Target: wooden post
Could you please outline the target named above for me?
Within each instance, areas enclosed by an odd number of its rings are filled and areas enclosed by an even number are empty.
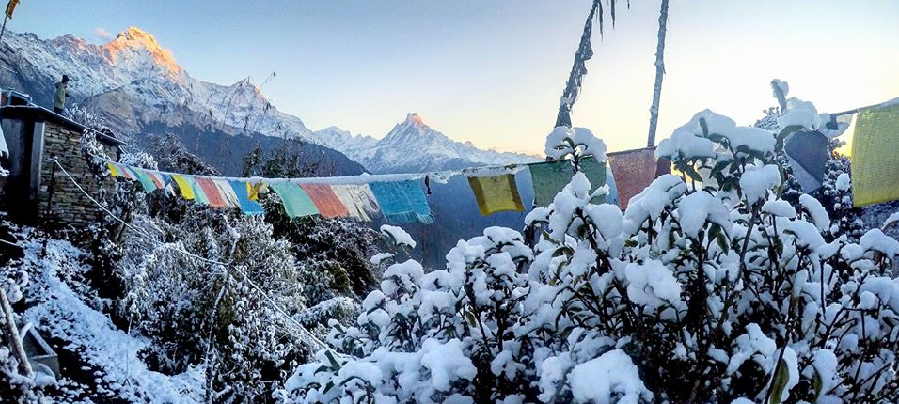
[[[56,164],[52,164],[52,168],[50,182],[49,187],[49,191],[47,203],[46,210],[44,217],[45,220],[51,218],[52,212],[52,206],[55,187],[55,180]],[[55,162],[55,155],[51,154],[49,160]]]
[[[7,14],[4,19],[4,21],[2,25],[2,28],[0,28],[0,43],[2,43],[2,38],[5,32],[5,30],[9,17]]]
[[[34,374],[30,364],[27,359],[22,343],[21,337],[15,323],[12,310],[8,300],[4,287],[0,286],[0,305],[2,309],[6,326],[6,331],[10,338],[11,345],[15,354],[20,361],[20,365],[26,376],[30,379],[34,379]]]
[[[593,20],[597,10],[601,8],[601,0],[593,0],[591,9],[585,24],[584,28],[575,57],[574,63],[560,101],[560,105],[556,123],[554,127],[562,127],[560,126],[572,127],[571,119],[570,115],[581,88],[583,77],[586,73],[586,62],[592,58],[593,54],[591,42]],[[600,22],[604,16],[600,14]]]

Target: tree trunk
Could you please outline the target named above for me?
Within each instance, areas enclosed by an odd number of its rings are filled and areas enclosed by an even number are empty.
[[[575,57],[574,63],[560,101],[559,113],[557,117],[557,121],[554,127],[558,127],[562,126],[571,127],[572,125],[570,114],[581,88],[583,77],[587,72],[586,67],[586,62],[592,58],[593,54],[591,43],[593,18],[596,14],[597,9],[601,7],[600,0],[594,0],[592,4],[591,10],[585,24],[584,29]],[[603,17],[601,14],[600,21]]]
[[[655,146],[655,136],[657,125],[660,99],[663,77],[665,73],[664,60],[664,54],[667,26],[669,0],[662,0],[659,21],[658,41],[657,45],[655,66],[656,70],[653,99],[652,105],[650,111],[651,115],[647,146],[651,147]]]

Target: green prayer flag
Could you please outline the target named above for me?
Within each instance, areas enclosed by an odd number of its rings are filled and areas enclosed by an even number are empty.
[[[195,202],[201,205],[211,205],[208,197],[202,188],[197,182],[194,176],[185,175],[181,177],[188,183],[192,190],[195,197]]]
[[[547,206],[552,203],[555,197],[571,180],[574,175],[574,168],[570,160],[563,160],[528,164],[534,189],[535,206]],[[586,175],[592,186],[591,192],[606,184],[606,167],[605,162],[599,162],[592,158],[580,161],[580,171]],[[598,204],[605,203],[606,197],[604,195],[593,199],[593,203]]]
[[[133,168],[132,171],[136,176],[136,178],[141,184],[145,192],[148,193],[155,191],[157,188],[156,184],[144,170],[137,168]]]
[[[899,152],[899,104],[871,109],[859,112],[854,134],[851,154],[852,162],[852,180],[853,202],[854,206],[858,207],[892,201],[899,200]]]
[[[279,182],[272,182],[268,184],[280,198],[287,214],[291,218],[315,215],[320,212],[307,194],[300,186],[294,183],[286,181]]]

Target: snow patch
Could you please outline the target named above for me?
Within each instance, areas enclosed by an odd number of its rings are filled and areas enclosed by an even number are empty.
[[[740,186],[748,203],[752,204],[766,199],[768,191],[773,189],[781,185],[782,179],[780,171],[778,166],[771,164],[760,166],[749,167],[740,179]]]
[[[410,247],[414,249],[417,245],[416,241],[403,229],[401,227],[385,224],[380,228],[382,234],[389,237],[393,241],[398,245],[405,245]]]
[[[653,395],[645,386],[639,377],[638,370],[629,356],[622,349],[615,349],[585,363],[575,366],[570,375],[571,390],[575,400],[581,403],[593,402],[599,404],[611,404],[614,397],[620,395],[619,403],[637,403],[642,399],[648,401],[652,399]]]

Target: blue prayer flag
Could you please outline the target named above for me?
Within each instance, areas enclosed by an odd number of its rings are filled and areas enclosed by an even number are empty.
[[[433,223],[434,217],[428,204],[426,196],[419,185],[413,180],[397,182],[373,182],[369,184],[370,188],[387,220],[393,223],[410,223],[414,222]]]
[[[255,201],[250,200],[248,195],[246,182],[231,180],[230,179],[229,184],[237,197],[241,208],[245,215],[253,215],[264,214],[264,210],[261,204]]]

